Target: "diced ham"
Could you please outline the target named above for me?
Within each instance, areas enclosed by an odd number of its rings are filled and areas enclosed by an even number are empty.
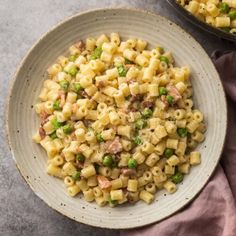
[[[90,97],[83,89],[80,93],[83,97],[87,98],[91,98]]]
[[[113,157],[115,161],[115,162],[119,162],[121,158],[119,154],[115,155]]]
[[[74,44],[75,47],[82,51],[83,51],[85,47],[85,43],[81,40],[80,40]]]
[[[74,121],[78,120],[76,115],[74,114],[73,113],[70,119],[73,121]]]
[[[98,81],[97,80],[96,85],[100,90],[100,88],[104,88],[106,85],[107,84],[103,81]]]
[[[140,103],[137,101],[133,102],[131,102],[128,107],[128,112],[133,111],[131,112],[135,112],[138,111],[140,107]]]
[[[77,139],[74,131],[70,136],[71,136],[72,141],[76,141]]]
[[[127,168],[123,168],[121,171],[124,176],[131,176],[136,175],[136,170]]]
[[[48,120],[48,118],[50,115],[44,111],[43,111],[39,114],[41,122],[41,126],[43,126]]]
[[[42,122],[44,120],[46,119],[48,119],[46,118],[50,115],[44,111],[42,111],[42,113],[41,111],[39,115]]]
[[[161,97],[160,97],[162,102],[166,104],[167,106],[168,104],[168,103],[166,99],[166,96],[165,95],[161,95]]]
[[[99,186],[101,189],[105,189],[111,187],[111,182],[104,176],[98,175],[97,178]]]
[[[44,131],[43,127],[40,127],[39,130],[39,134],[42,140],[43,139],[46,137],[45,129]]]
[[[179,92],[177,88],[173,85],[172,84],[168,84],[167,87],[167,91],[168,89],[169,95],[170,95],[174,98],[174,102],[176,102],[180,99],[182,98],[182,97]]]
[[[130,103],[129,104],[127,112],[131,112],[129,111],[135,112],[139,110],[140,106],[140,101],[142,100],[142,96],[140,95],[132,95],[130,99],[129,100]]]
[[[119,137],[116,137],[115,139],[111,141],[107,141],[104,145],[104,147],[106,151],[107,152],[113,154],[114,154],[118,153],[122,151],[122,146],[120,142]]]
[[[83,167],[84,169],[84,163],[82,163],[76,160],[76,165],[77,167],[82,169]]]
[[[147,100],[149,101],[143,101],[141,104],[142,107],[145,108],[150,108],[154,106],[154,102],[151,100]]]
[[[63,90],[59,90],[58,94],[59,92],[60,102],[60,107],[63,107],[66,101],[66,95],[64,91]]]
[[[137,112],[138,110],[138,109],[134,107],[130,107],[128,111],[129,112]]]
[[[86,127],[90,127],[92,123],[92,121],[87,119],[86,118],[83,122]]]
[[[141,101],[142,100],[142,96],[140,95],[132,95],[129,101],[132,102]]]
[[[47,118],[41,121],[41,126],[42,126],[50,120]]]
[[[164,108],[165,108],[169,106],[169,104],[166,99],[166,96],[165,95],[161,95],[161,101],[163,102]]]

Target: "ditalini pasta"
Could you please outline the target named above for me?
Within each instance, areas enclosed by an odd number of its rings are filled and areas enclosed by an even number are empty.
[[[236,33],[236,0],[175,0],[188,11],[198,18],[199,19],[206,22],[206,23],[223,30],[231,33],[234,34]]]
[[[177,189],[177,184],[183,181],[184,175],[189,173],[190,167],[201,163],[201,154],[194,149],[198,143],[203,142],[206,129],[202,113],[194,107],[192,96],[192,89],[189,77],[190,73],[189,67],[175,67],[171,53],[158,46],[151,50],[147,49],[147,41],[132,38],[122,42],[118,33],[111,33],[109,38],[105,33],[97,38],[87,38],[85,42],[79,41],[69,48],[70,56],[60,56],[55,64],[48,68],[48,77],[44,82],[39,97],[40,102],[35,105],[35,111],[40,116],[41,124],[33,138],[35,142],[41,144],[48,156],[47,169],[47,174],[63,179],[67,194],[72,197],[82,193],[86,201],[90,202],[95,201],[100,207],[108,204],[112,207],[127,202],[134,203],[140,199],[149,204],[155,199],[155,193],[164,188],[170,193],[174,193]]]

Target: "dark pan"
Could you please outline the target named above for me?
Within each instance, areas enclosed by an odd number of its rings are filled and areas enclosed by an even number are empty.
[[[202,21],[201,21],[194,16],[181,6],[178,4],[177,4],[175,0],[167,0],[167,1],[178,13],[182,15],[188,20],[192,23],[206,31],[217,36],[217,37],[229,40],[235,42],[236,42],[236,35],[234,35],[230,33],[224,31],[213,27],[206,23]]]

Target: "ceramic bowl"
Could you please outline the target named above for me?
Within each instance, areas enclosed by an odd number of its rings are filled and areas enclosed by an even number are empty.
[[[100,9],[76,15],[64,21],[45,34],[32,48],[22,62],[17,71],[10,90],[7,113],[7,119],[8,138],[13,157],[21,174],[35,193],[51,207],[66,216],[79,222],[99,227],[122,229],[142,226],[162,220],[178,211],[195,198],[207,182],[214,170],[219,160],[222,151],[226,130],[226,104],[224,92],[218,75],[210,59],[201,46],[188,34],[174,23],[158,15],[135,9]],[[140,38],[148,41],[151,47],[159,44],[173,53],[177,65],[186,65],[190,66],[192,73],[191,79],[194,90],[194,99],[196,106],[204,113],[207,126],[206,139],[198,148],[202,154],[202,164],[191,169],[191,173],[185,177],[184,182],[178,186],[178,191],[174,194],[169,195],[164,191],[159,191],[154,202],[150,206],[140,201],[134,205],[126,205],[114,208],[100,207],[93,203],[87,203],[81,196],[73,198],[66,195],[63,181],[47,175],[45,170],[47,157],[43,149],[38,145],[32,142],[32,136],[35,132],[39,124],[39,120],[33,108],[46,77],[46,69],[56,60],[59,55],[67,53],[68,47],[77,40],[110,32],[119,32],[123,39],[131,37]]]

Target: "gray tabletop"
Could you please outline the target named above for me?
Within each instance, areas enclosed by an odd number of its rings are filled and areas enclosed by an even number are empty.
[[[0,162],[0,235],[6,236],[9,235],[73,235],[119,235],[119,231],[113,231],[95,228],[77,223],[61,215],[50,208],[36,196],[23,180],[17,170],[8,149],[4,132],[4,114],[5,99],[7,95],[8,86],[17,66],[27,51],[38,38],[55,24],[69,16],[82,11],[95,8],[114,6],[125,6],[145,9],[153,11],[165,16],[177,23],[196,38],[210,55],[215,49],[226,50],[235,50],[236,46],[234,44],[224,41],[206,33],[192,25],[181,16],[176,14],[165,0],[102,0],[98,1],[94,0],[67,0],[42,0],[38,1],[28,0],[0,0],[0,58],[1,56],[0,70]]]

